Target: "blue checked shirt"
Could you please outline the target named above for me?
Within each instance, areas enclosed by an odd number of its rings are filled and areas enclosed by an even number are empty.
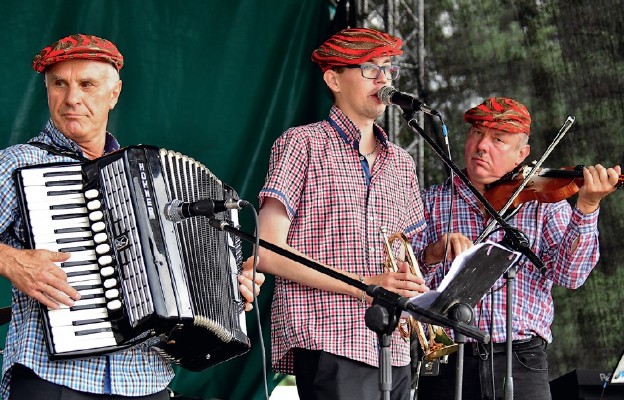
[[[403,232],[409,238],[424,228],[423,210],[413,160],[407,152],[388,141],[384,132],[376,126],[376,134],[381,143],[379,154],[371,169],[359,149],[360,131],[340,109],[333,106],[328,120],[287,130],[273,145],[268,171],[264,186],[260,193],[260,203],[269,196],[284,203],[291,224],[287,239],[288,244],[323,264],[331,265],[362,276],[381,274],[386,256],[379,228],[386,225],[389,232]],[[272,360],[275,371],[293,374],[292,349],[296,347],[324,351],[374,366],[378,365],[378,341],[375,333],[365,326],[364,314],[367,307],[351,296],[318,290],[276,277],[271,317]],[[410,363],[409,342],[402,340],[396,331],[392,337],[392,365],[404,366]]]
[[[555,203],[540,203],[533,201],[524,203],[516,215],[507,220],[510,226],[519,228],[527,236],[531,249],[542,261],[547,270],[544,275],[523,256],[517,264],[518,272],[514,281],[512,337],[514,341],[538,336],[552,342],[551,324],[554,316],[554,305],[551,293],[554,284],[575,290],[585,282],[599,258],[599,248],[597,222],[599,211],[584,215],[577,209],[573,209],[566,200]],[[423,195],[427,228],[413,238],[414,251],[420,263],[428,285],[433,289],[439,286],[450,265],[445,268],[442,264],[426,265],[423,255],[426,246],[438,240],[447,230],[449,223],[448,217],[451,198],[450,179],[443,184],[430,187]],[[453,206],[450,232],[458,232],[475,241],[490,221],[481,212],[475,196],[459,178],[455,177],[456,193],[453,198]],[[490,333],[494,342],[506,342],[506,294],[505,279],[501,278],[493,285],[494,293],[492,297],[488,292],[475,308],[475,323],[481,330]],[[505,234],[501,229],[490,235],[487,239],[499,243]],[[490,331],[491,306],[493,301],[493,326]],[[572,252],[572,245],[578,240],[578,247]]]
[[[149,348],[149,343],[144,343],[127,350],[109,355],[84,359],[57,361],[50,361],[46,349],[38,302],[12,288],[12,315],[4,349],[3,374],[0,390],[3,399],[8,399],[10,387],[11,366],[18,363],[30,368],[39,376],[45,380],[83,392],[129,396],[142,396],[164,390],[173,377],[173,371],[169,363]],[[12,173],[17,168],[29,165],[45,163],[76,161],[72,158],[50,154],[46,151],[27,144],[19,144],[0,151],[0,203],[3,207],[0,216],[0,242],[16,248],[23,248],[24,232],[18,206]],[[66,138],[48,121],[42,133],[30,140],[52,145],[82,156],[82,152],[76,143]],[[104,152],[110,152],[118,149],[119,145],[114,137],[108,133]]]

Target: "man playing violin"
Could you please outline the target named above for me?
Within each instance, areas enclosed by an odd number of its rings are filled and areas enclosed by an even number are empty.
[[[565,199],[554,203],[525,202],[506,221],[525,234],[532,250],[542,261],[546,268],[544,274],[524,256],[518,263],[513,295],[513,365],[514,399],[550,399],[546,346],[552,340],[551,325],[554,313],[551,291],[555,284],[574,290],[583,284],[599,260],[598,226],[599,202],[614,190],[621,171],[620,167],[608,168],[598,165],[583,169],[584,183],[573,208]],[[423,195],[427,228],[414,237],[413,244],[429,287],[436,288],[448,270],[451,261],[459,254],[470,248],[489,222],[490,217],[465,183],[456,177],[442,184],[430,187]],[[471,183],[483,194],[489,184],[493,183],[522,163],[530,153],[529,141],[531,117],[526,106],[510,98],[490,98],[465,113],[464,119],[470,126],[465,143],[465,172]],[[503,381],[506,369],[506,307],[505,278],[500,278],[489,293],[474,308],[474,324],[491,335],[493,346],[471,343],[466,345],[463,384],[463,399],[503,399]],[[454,398],[456,355],[451,355],[447,365],[442,365],[439,376],[420,378],[419,398],[430,400]],[[499,243],[506,232],[495,229],[486,239]]]

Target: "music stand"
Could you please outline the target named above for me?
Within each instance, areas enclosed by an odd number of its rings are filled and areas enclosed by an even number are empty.
[[[521,254],[508,249],[496,243],[490,242],[485,242],[474,246],[461,254],[454,260],[451,267],[438,288],[411,299],[410,302],[418,306],[425,308],[436,314],[446,315],[455,304],[463,304],[472,308],[477,304],[502,275],[517,262]],[[414,318],[423,322],[436,324],[430,321],[419,315],[413,315]]]
[[[437,289],[411,299],[410,302],[425,307],[436,314],[445,315],[450,319],[467,324],[471,322],[473,314],[473,308],[490,289],[500,277],[514,266],[520,257],[520,253],[512,251],[496,243],[486,242],[477,245],[460,255],[454,260],[450,269]],[[457,400],[461,399],[462,393],[464,345],[466,341],[466,336],[455,331],[455,341],[458,345],[457,356],[455,398]],[[435,324],[422,316],[412,315],[415,319]]]
[[[326,267],[310,259],[305,258],[241,230],[233,226],[227,221],[216,219],[213,212],[204,215],[211,218],[209,222],[212,227],[229,232],[251,243],[257,244],[275,253],[300,263],[333,278],[365,291],[367,295],[373,298],[373,305],[367,309],[365,317],[366,326],[378,334],[379,342],[379,385],[382,399],[389,400],[392,380],[390,349],[390,336],[395,327],[402,312],[408,313],[431,321],[435,324],[449,327],[459,334],[465,335],[487,343],[490,339],[488,334],[482,332],[475,327],[430,311],[415,304],[410,303],[410,300],[377,285],[366,285],[365,283]]]

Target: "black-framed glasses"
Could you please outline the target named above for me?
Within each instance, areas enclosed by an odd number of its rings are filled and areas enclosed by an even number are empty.
[[[377,79],[381,73],[382,70],[387,78],[392,80],[398,78],[400,73],[400,67],[397,65],[380,66],[373,63],[362,63],[364,64],[348,65],[344,66],[344,68],[360,68],[361,70],[362,77],[369,79]]]

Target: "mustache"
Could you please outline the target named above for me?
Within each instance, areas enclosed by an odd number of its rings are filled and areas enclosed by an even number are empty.
[[[484,159],[485,158],[484,156],[486,153],[482,151],[476,151],[471,154],[471,157],[475,157]]]

